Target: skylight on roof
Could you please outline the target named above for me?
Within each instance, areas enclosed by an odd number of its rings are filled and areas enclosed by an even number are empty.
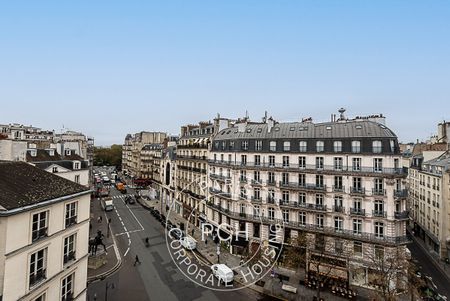
[[[362,129],[362,126],[360,125],[356,125],[355,128],[358,129]]]
[[[257,133],[261,133],[262,132],[262,128],[258,128],[257,131]]]
[[[278,131],[281,129],[278,127],[277,127],[273,130]]]
[[[247,133],[251,133],[251,129],[247,129]]]
[[[295,127],[290,127],[290,131],[294,131],[295,129]]]
[[[326,129],[327,130],[331,130],[333,128],[331,126],[327,126]]]

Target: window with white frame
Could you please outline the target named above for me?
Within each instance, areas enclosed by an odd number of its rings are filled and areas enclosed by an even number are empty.
[[[316,144],[316,152],[323,152],[324,150],[324,142],[322,141],[317,141]]]
[[[381,158],[374,158],[374,172],[382,172],[383,168],[383,163],[382,165],[383,159]]]
[[[287,209],[283,209],[282,213],[283,217],[283,221],[286,223],[290,222],[289,221],[289,210]]]
[[[352,161],[352,170],[355,171],[361,171],[361,158],[353,158]]]
[[[306,225],[306,212],[300,211],[298,214],[298,221],[300,225]]]
[[[307,152],[307,141],[300,141],[299,144],[299,152]]]
[[[246,208],[245,204],[240,204],[240,214],[245,214],[246,212]]]
[[[289,156],[284,156],[282,157],[283,163],[283,167],[289,167]]]
[[[288,185],[289,183],[289,173],[284,172],[283,174],[282,172],[282,184],[284,185]]]
[[[32,241],[34,241],[42,237],[46,237],[48,233],[48,211],[44,211],[39,213],[33,214],[32,221]]]
[[[306,168],[306,157],[302,156],[299,156],[298,158],[298,162],[299,168],[304,169]]]
[[[76,233],[74,234],[64,238],[64,263],[65,264],[71,261],[76,259],[75,254],[76,256]]]
[[[256,187],[255,189],[254,187],[254,199],[256,200],[260,200],[261,198],[261,192],[260,188]]]
[[[79,168],[80,170],[80,163],[79,162],[75,162],[74,165],[74,169],[78,170]]]
[[[285,203],[289,203],[289,198],[290,194],[289,191],[282,191],[282,202]]]
[[[298,195],[298,200],[300,204],[306,204],[306,193],[304,192],[300,192]]]
[[[74,286],[74,273],[71,274],[67,276],[68,277],[63,278],[61,285],[61,301],[69,301],[73,300]]]
[[[268,210],[268,219],[270,220],[274,220],[275,216],[275,211],[273,207],[269,207]]]
[[[382,141],[376,140],[372,142],[372,145],[373,153],[381,153],[382,151]]]
[[[334,152],[342,152],[342,141],[334,141]]]
[[[246,191],[245,187],[241,187],[240,190],[240,197],[246,199],[247,197]]]
[[[353,219],[353,233],[359,235],[362,233],[362,220],[360,219]]]
[[[29,271],[30,271],[29,278],[29,286],[31,287],[43,280],[46,279],[46,273],[47,257],[46,259],[47,253],[47,249],[42,249],[32,254],[31,254],[30,258]]]
[[[335,231],[342,231],[343,229],[343,218],[338,216],[336,216],[335,215],[334,220]]]
[[[269,157],[269,167],[275,167],[275,156],[271,155]]]
[[[255,163],[254,161],[255,166],[260,166],[261,164],[261,159],[260,155],[256,155],[255,154],[254,159]]]
[[[73,202],[65,205],[65,226],[66,228],[72,225],[77,223],[77,212],[78,202]]]
[[[275,173],[273,172],[268,172],[268,183],[273,183],[271,184],[275,183]]]
[[[343,169],[343,158],[341,157],[334,157],[334,168],[335,170],[339,170],[339,171]]]
[[[361,142],[359,141],[352,141],[352,153],[360,153],[361,151]]]
[[[283,144],[283,150],[286,151],[290,151],[290,142],[288,141],[284,141]]]
[[[301,187],[305,187],[306,185],[306,175],[304,174],[298,174],[298,185]]]
[[[322,214],[317,214],[316,217],[316,226],[319,228],[323,228],[324,226],[324,215]]]
[[[248,141],[244,140],[246,141],[242,141],[242,150],[248,150]]]
[[[315,195],[316,201],[316,205],[321,206],[323,206],[324,196],[323,194],[317,194]]]
[[[316,175],[316,187],[319,188],[323,188],[324,186],[324,180],[323,175]]]
[[[246,165],[247,163],[247,155],[241,155],[241,165]]]
[[[382,222],[375,222],[374,225],[374,231],[375,237],[379,238],[383,238],[384,236],[384,223]]]
[[[257,140],[255,144],[255,150],[257,151],[261,151],[262,149],[262,142],[261,140]]]
[[[257,206],[257,205],[253,207],[253,214],[255,217],[259,217],[260,215],[260,206]]]
[[[322,157],[316,157],[316,169],[323,169],[324,167],[324,158]]]
[[[276,141],[270,141],[269,146],[269,150],[272,151],[276,151]]]
[[[269,189],[268,192],[268,200],[269,202],[273,202],[275,199],[275,190],[271,189]]]
[[[58,171],[58,167],[54,166],[53,168],[52,166],[52,173],[57,173]]]
[[[258,183],[261,181],[260,176],[260,171],[254,171],[254,181]]]
[[[80,175],[75,175],[74,178],[74,182],[79,184],[80,182]]]

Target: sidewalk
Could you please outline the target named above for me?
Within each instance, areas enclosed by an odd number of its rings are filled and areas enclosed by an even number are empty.
[[[110,231],[108,234],[108,223],[107,216],[102,209],[98,199],[93,199],[91,202],[91,207],[90,226],[89,237],[93,238],[97,235],[97,231],[100,230],[104,236],[103,241],[107,249],[107,253],[105,253],[102,246],[98,246],[96,256],[89,256],[88,281],[89,283],[108,276],[117,270],[121,264],[121,258],[116,245],[114,235]],[[98,223],[98,217],[102,216],[102,221]],[[101,266],[97,268],[90,268],[96,265],[96,264]],[[106,260],[106,264],[101,264]]]

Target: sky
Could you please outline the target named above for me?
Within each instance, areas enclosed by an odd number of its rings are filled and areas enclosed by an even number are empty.
[[[0,5],[0,124],[14,122],[59,131],[63,129],[77,130],[94,137],[97,145],[122,144],[126,134],[142,131],[162,131],[177,135],[181,125],[214,119],[218,112],[223,117],[242,118],[247,110],[252,120],[260,120],[265,111],[279,121],[294,121],[311,116],[315,122],[327,121],[341,107],[346,108],[348,116],[382,113],[387,117],[387,124],[403,142],[425,139],[437,131],[437,123],[450,118],[450,1],[431,1],[397,0],[391,1],[283,1],[231,1],[81,1],[2,1]]]

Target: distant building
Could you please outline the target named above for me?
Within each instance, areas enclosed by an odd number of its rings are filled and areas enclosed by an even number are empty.
[[[88,185],[89,181],[92,177],[88,176],[92,173],[94,143],[94,139],[86,136],[80,132],[68,131],[58,134],[53,131],[47,131],[39,128],[17,124],[10,124],[8,125],[0,125],[0,160],[13,161],[23,161],[32,162],[37,166],[45,166],[42,164],[37,164],[37,161],[44,162],[42,156],[44,153],[55,154],[46,158],[50,161],[60,160],[58,161],[81,161],[80,166],[83,165],[82,169],[79,173],[79,177],[75,175],[72,178],[73,181],[78,181],[84,185]],[[67,163],[62,163],[65,167],[61,166],[61,170],[68,171]],[[36,153],[39,152],[39,156],[35,158]],[[70,173],[64,175],[70,178]]]
[[[52,174],[23,162],[14,162],[0,161],[0,300],[86,300],[86,293],[90,205],[90,191],[85,187]]]
[[[157,143],[162,143],[166,139],[167,135],[166,133],[158,132],[149,132],[143,131],[132,135],[128,134],[125,138],[124,143],[122,147],[122,170],[127,174],[135,178],[141,178],[141,174],[140,167],[141,151],[144,146],[148,144]]]

